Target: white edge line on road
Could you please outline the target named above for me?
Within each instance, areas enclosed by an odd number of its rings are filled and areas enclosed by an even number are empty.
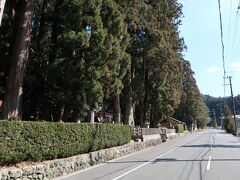
[[[207,170],[210,170],[210,168],[212,156],[210,154],[207,166]]]
[[[65,179],[78,174],[85,172],[89,170],[91,170],[104,165],[108,164],[110,162],[115,162],[122,159],[129,157],[136,154],[140,153],[144,151],[146,151],[152,148],[156,147],[157,146],[153,146],[148,148],[147,148],[140,151],[139,151],[132,153],[129,154],[124,156],[113,159],[108,161],[101,164],[96,165],[87,167],[87,168],[76,171],[69,174],[68,174],[58,177],[53,178],[53,180],[60,180]],[[197,136],[200,135],[199,133]],[[178,139],[173,139],[176,140]],[[170,140],[169,142],[171,142]],[[158,146],[160,145],[156,145]]]
[[[117,180],[131,173],[132,172],[133,172],[142,167],[150,163],[155,161],[155,160],[164,156],[180,147],[190,142],[191,141],[197,137],[195,137],[185,143],[182,144],[172,149],[171,149],[163,154],[154,158],[151,160],[131,170],[111,180]],[[198,136],[201,134],[196,135]]]
[[[147,162],[131,170],[115,178],[112,180],[116,180],[121,178],[134,171],[150,163],[151,162],[152,162],[158,158],[159,158],[173,151],[179,147],[175,147],[175,148],[170,150],[163,154]]]

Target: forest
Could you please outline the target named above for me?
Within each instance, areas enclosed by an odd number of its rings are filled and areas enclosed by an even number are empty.
[[[111,122],[143,127],[148,123],[153,127],[157,127],[161,121],[171,116],[185,122],[189,125],[196,124],[200,127],[205,127],[209,121],[208,109],[197,86],[190,62],[185,59],[183,53],[187,48],[180,34],[179,26],[183,17],[182,5],[176,0],[48,0],[7,0],[5,6],[0,31],[0,109],[1,119],[21,121],[82,122],[94,122],[98,114],[112,116]]]
[[[216,119],[216,122],[220,127],[221,123],[221,118],[226,116],[226,109],[225,108],[229,109],[227,111],[231,111],[227,113],[230,113],[232,117],[234,113],[233,108],[233,106],[232,97],[213,97],[209,95],[203,95],[203,98],[209,109],[210,113],[209,113],[212,120]],[[234,97],[234,101],[236,113],[236,115],[240,115],[240,95],[238,95]]]

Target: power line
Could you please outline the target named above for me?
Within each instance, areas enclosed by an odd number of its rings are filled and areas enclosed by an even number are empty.
[[[240,49],[238,45],[240,44],[240,43],[240,35],[237,43],[236,52],[238,54],[236,54],[238,58],[239,54],[238,52]],[[240,0],[238,5],[237,12],[237,18],[239,16],[240,6]]]
[[[239,48],[240,44],[240,35],[237,42],[236,52],[236,56],[239,57],[240,53],[239,50],[240,52],[240,46]]]
[[[229,49],[230,39],[231,29],[232,15],[232,0],[230,0],[230,10],[229,23],[228,32],[228,36],[227,51],[227,59],[229,59]]]
[[[220,23],[221,38],[222,50],[222,59],[223,65],[224,75],[223,80],[224,78],[224,98],[225,96],[225,85],[226,83],[225,84],[226,79],[225,81],[226,75],[225,60],[225,51],[224,47],[223,32],[223,28],[222,17],[221,8],[221,4],[220,0],[218,0],[219,13]]]
[[[233,57],[233,54],[235,54],[235,50],[234,52],[237,38],[238,26],[238,16],[239,18],[238,13],[237,11],[236,16],[234,30],[233,37],[232,41],[233,39],[232,43],[231,54],[232,55],[231,58]]]
[[[239,50],[238,49],[237,45],[239,44],[240,38],[239,36],[239,40],[238,38],[238,34],[239,20],[240,4],[240,0],[239,3],[236,9],[237,9],[236,14],[235,22],[234,31],[232,39],[231,55],[231,58],[238,56],[239,55],[235,52]],[[236,40],[238,39],[238,41]]]

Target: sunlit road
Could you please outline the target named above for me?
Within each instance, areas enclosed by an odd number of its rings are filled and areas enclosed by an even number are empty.
[[[240,180],[240,139],[231,135],[227,134],[223,131],[211,129],[196,133],[164,143],[158,146],[150,148],[140,152],[112,161],[106,163],[102,165],[72,174],[58,179],[71,180],[95,180],[93,179],[104,180],[162,180]]]

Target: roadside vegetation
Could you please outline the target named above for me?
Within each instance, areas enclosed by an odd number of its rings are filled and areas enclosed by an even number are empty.
[[[11,121],[0,121],[0,165],[12,165],[24,161],[31,161],[31,162],[48,160],[60,158],[64,158],[80,154],[121,145],[129,143],[131,139],[131,127],[126,125],[108,124],[89,124],[83,123],[79,124],[73,123],[61,123],[39,122],[27,122],[21,121],[17,122]]]
[[[176,133],[183,133],[184,131],[184,126],[182,125],[176,125],[175,130],[176,128]]]
[[[236,130],[234,119],[230,109],[229,106],[225,105],[224,108],[224,113],[223,124],[225,129],[227,133],[234,133]]]
[[[232,133],[236,131],[235,126],[234,118],[233,113],[233,108],[232,97],[224,97],[226,98],[218,97],[218,98],[207,95],[203,95],[204,100],[208,107],[210,111],[210,116],[213,121],[209,124],[212,126],[223,126],[227,132]],[[236,113],[236,115],[239,115],[240,113],[240,97],[239,95],[234,97]],[[214,119],[216,119],[215,123],[214,120]]]
[[[94,122],[94,114],[100,109],[113,115],[113,123],[121,123],[144,127],[146,123],[150,123],[150,127],[157,127],[160,122],[171,115],[189,125],[196,124],[200,127],[204,127],[209,120],[208,111],[203,101],[193,76],[194,74],[188,61],[184,59],[182,52],[186,49],[183,38],[179,35],[179,28],[181,24],[182,12],[182,5],[176,0],[161,1],[157,0],[90,0],[42,0],[38,1],[28,0],[12,0],[6,2],[0,32],[0,87],[1,115],[2,119],[39,121],[40,120],[55,122]]]
[[[0,30],[0,120],[0,149],[0,165],[11,165],[25,161],[34,162],[68,157],[80,154],[125,144],[131,140],[131,127],[144,127],[149,124],[151,128],[159,127],[160,122],[171,116],[185,122],[189,126],[196,125],[201,128],[205,127],[209,120],[207,108],[198,89],[190,63],[184,59],[183,53],[186,47],[178,29],[181,24],[182,12],[182,5],[175,0],[53,0],[8,0],[5,5]],[[177,126],[177,133],[183,132],[183,126]]]

